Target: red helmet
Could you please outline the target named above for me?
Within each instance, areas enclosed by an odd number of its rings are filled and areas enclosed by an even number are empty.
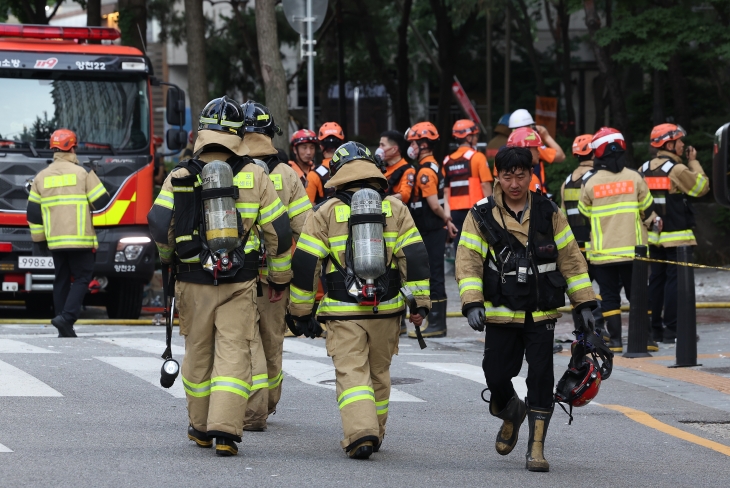
[[[58,129],[52,133],[49,145],[50,149],[57,149],[61,151],[67,152],[77,145],[77,136],[73,131],[66,129]]]
[[[598,393],[602,379],[601,373],[593,361],[584,358],[582,364],[578,367],[571,367],[567,370],[559,381],[556,387],[555,397],[556,401],[570,405],[572,407],[580,407],[588,404]]]
[[[312,131],[307,129],[300,129],[293,134],[290,141],[291,146],[295,147],[301,144],[310,143],[317,144],[319,141],[316,134]]]
[[[520,127],[513,131],[508,138],[506,145],[508,147],[521,147],[525,148],[536,147],[541,147],[543,144],[541,137],[536,131],[529,127]]]
[[[624,151],[626,150],[626,144],[623,135],[616,129],[608,127],[603,127],[594,134],[591,142],[591,146],[594,151],[595,157],[598,159],[602,158],[606,150],[610,147],[614,150],[618,148]]]
[[[439,135],[435,126],[429,121],[417,123],[407,130],[405,135],[407,141],[417,141],[423,139],[435,141],[439,139]]]
[[[479,134],[479,129],[473,121],[469,119],[460,119],[455,122],[452,129],[452,136],[456,139],[463,139],[472,134]]]
[[[334,137],[344,142],[345,138],[344,133],[342,127],[336,122],[325,122],[320,128],[318,134],[318,139],[321,141],[329,137]]]
[[[192,145],[194,138],[194,133],[191,129],[188,134],[188,140]]]
[[[651,146],[659,148],[663,146],[667,142],[677,140],[687,135],[686,132],[681,126],[669,123],[665,123],[654,127],[651,132],[650,141]]]
[[[577,155],[582,156],[588,155],[592,152],[591,143],[593,136],[590,134],[584,134],[576,137],[573,143],[572,147],[572,151],[573,155]]]

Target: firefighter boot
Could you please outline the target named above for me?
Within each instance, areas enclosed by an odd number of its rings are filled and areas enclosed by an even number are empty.
[[[544,446],[546,435],[551,417],[554,409],[554,405],[549,408],[537,407],[531,407],[528,402],[527,409],[529,432],[528,449],[526,455],[526,469],[535,472],[549,472],[549,464],[544,457]]]
[[[620,312],[616,314],[605,317],[606,327],[610,337],[609,349],[614,352],[622,352],[623,348],[622,343],[622,325]]]
[[[71,338],[76,338],[77,336],[73,327],[73,324],[66,321],[60,314],[51,320],[51,324],[57,329],[59,333],[58,337]]]
[[[221,456],[232,456],[237,455],[238,451],[237,447],[236,442],[231,439],[226,438],[222,437],[216,437],[216,455]]]
[[[490,403],[490,414],[504,421],[497,435],[495,446],[497,453],[503,456],[509,454],[515,446],[518,439],[519,430],[526,416],[527,412],[525,403],[514,394],[501,411],[497,412],[496,402]]]
[[[447,299],[432,301],[432,307],[427,319],[428,323],[427,327],[422,330],[422,337],[427,338],[446,337],[447,333],[446,317],[447,303]],[[417,338],[415,330],[408,332],[408,337],[413,338]]]
[[[199,431],[192,426],[188,426],[188,438],[196,443],[199,447],[204,448],[209,448],[213,446],[212,440],[207,434],[207,433]]]
[[[356,441],[352,447],[347,451],[347,455],[352,459],[367,459],[371,456],[374,451],[374,446],[372,440],[366,440],[368,441],[358,442]]]
[[[651,324],[650,318],[647,322],[647,352],[657,352],[659,349],[658,344],[652,337],[653,330]]]

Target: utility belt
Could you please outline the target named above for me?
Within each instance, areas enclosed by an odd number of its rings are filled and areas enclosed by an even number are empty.
[[[556,263],[548,263],[546,264],[541,264],[536,266],[538,273],[545,273],[551,271],[556,271],[557,267]],[[517,274],[516,267],[513,262],[505,264],[505,272],[503,274],[506,276],[513,276]],[[489,259],[489,267],[495,271],[502,271]],[[529,267],[527,273],[529,275],[533,275],[533,271],[532,267]],[[506,271],[508,269],[513,269],[510,271]]]
[[[256,250],[244,255],[243,264],[233,276],[225,277],[217,277],[218,283],[238,283],[253,280],[258,278],[259,270],[260,254]],[[177,281],[209,285],[214,285],[214,275],[203,267],[200,263],[180,263],[176,265]]]
[[[327,296],[332,299],[343,302],[358,304],[357,299],[348,293],[345,279],[342,273],[338,271],[334,271],[325,275],[325,280],[327,287]],[[387,274],[388,286],[387,291],[383,297],[378,297],[379,302],[390,300],[398,296],[401,285],[401,277],[398,269],[391,268]]]

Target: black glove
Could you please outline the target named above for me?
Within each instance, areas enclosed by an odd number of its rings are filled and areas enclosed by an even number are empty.
[[[468,310],[467,315],[468,322],[471,327],[476,331],[482,332],[485,328],[485,312],[484,308],[480,306],[476,306]]]
[[[302,335],[299,331],[293,318],[289,313],[285,313],[285,322],[290,331],[296,336],[298,337]]]
[[[297,319],[295,326],[297,330],[298,334],[295,332],[296,335],[303,335],[311,339],[318,337],[322,334],[323,330],[321,326],[314,316],[312,316],[306,320]]]
[[[39,242],[33,242],[33,249],[32,247],[33,256],[51,256],[48,246],[47,241],[43,241]]]
[[[580,312],[582,321],[581,331],[588,335],[592,335],[595,330],[595,319],[593,313],[591,309],[585,306]]]

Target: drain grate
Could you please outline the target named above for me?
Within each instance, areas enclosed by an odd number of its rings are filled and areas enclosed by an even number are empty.
[[[411,378],[391,377],[391,386],[401,385],[405,385],[412,384],[421,383],[423,380],[415,378]],[[318,382],[319,384],[326,385],[336,385],[336,380],[332,379],[330,380],[326,380]]]
[[[701,371],[718,374],[730,374],[730,367],[705,367],[701,369]]]

